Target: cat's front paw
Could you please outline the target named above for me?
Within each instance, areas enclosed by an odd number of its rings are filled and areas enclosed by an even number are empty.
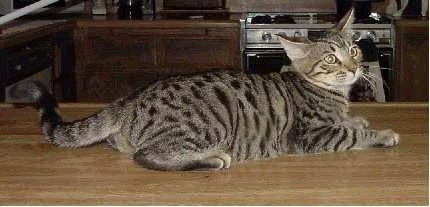
[[[392,147],[398,145],[400,140],[400,136],[392,130],[390,129],[386,129],[388,130],[382,130],[377,132],[376,136],[375,145],[373,146],[378,147]]]

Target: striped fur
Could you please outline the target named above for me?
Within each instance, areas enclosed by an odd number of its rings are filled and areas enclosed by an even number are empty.
[[[247,160],[267,159],[286,154],[298,154],[327,152],[383,146],[387,147],[397,145],[400,137],[391,130],[378,131],[370,129],[366,120],[359,117],[348,117],[347,89],[360,75],[360,51],[351,51],[355,47],[345,34],[345,28],[350,24],[352,13],[351,11],[341,25],[327,32],[325,36],[318,40],[299,43],[284,39],[280,39],[293,62],[293,71],[263,75],[246,74],[241,72],[223,71],[170,78],[155,83],[113,103],[98,113],[82,120],[71,122],[63,122],[56,109],[55,99],[39,84],[31,82],[16,91],[27,91],[34,96],[40,111],[43,132],[50,143],[65,147],[80,147],[106,140],[112,147],[133,157],[136,162],[147,168],[161,170],[213,170],[229,168],[231,164]]]

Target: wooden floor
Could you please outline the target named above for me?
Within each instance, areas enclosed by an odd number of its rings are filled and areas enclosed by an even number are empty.
[[[46,143],[42,138],[37,127],[37,113],[29,108],[12,108],[8,105],[0,105],[0,205],[12,205],[104,204],[121,205],[138,204],[157,204],[254,205],[303,205],[322,204],[326,205],[369,204],[373,205],[396,204],[412,204],[429,205],[428,157],[429,153],[428,132],[428,104],[362,104],[353,106],[353,113],[367,116],[375,128],[392,128],[401,133],[401,145],[393,149],[378,149],[317,155],[297,156],[288,156],[266,161],[254,161],[234,166],[231,169],[217,172],[162,172],[147,170],[138,166],[124,155],[109,149],[103,144],[81,149],[67,149],[57,148]],[[67,104],[62,106],[62,114],[68,119],[81,118],[99,109],[102,105]]]

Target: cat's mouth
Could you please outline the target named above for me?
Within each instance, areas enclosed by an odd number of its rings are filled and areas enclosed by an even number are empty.
[[[362,67],[357,67],[354,74],[353,78],[351,82],[352,82],[351,84],[355,83],[362,75],[363,73]]]
[[[351,85],[355,83],[362,75],[362,71],[361,67],[359,67],[354,70],[349,70],[346,72],[341,72],[336,75],[336,77],[337,83],[333,85],[335,86],[340,86]]]

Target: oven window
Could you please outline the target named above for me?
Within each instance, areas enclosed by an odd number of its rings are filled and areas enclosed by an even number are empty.
[[[386,99],[386,101],[392,101],[392,85],[396,74],[394,73],[396,72],[393,67],[393,49],[389,48],[378,48],[378,56],[379,64],[381,68],[381,74],[384,81],[384,88]]]
[[[256,52],[257,51],[250,51],[246,52],[246,64],[248,71],[248,72],[252,73],[261,74],[265,74],[273,72],[280,72],[281,68],[285,65],[291,65],[291,61],[283,50],[282,50],[277,51],[265,52],[260,51]]]

